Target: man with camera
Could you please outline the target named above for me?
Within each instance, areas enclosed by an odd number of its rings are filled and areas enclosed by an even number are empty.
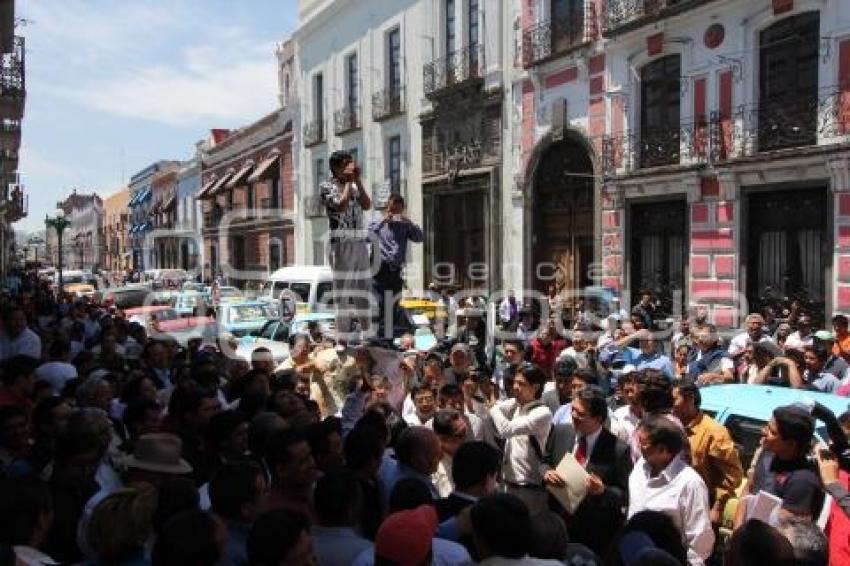
[[[422,229],[405,215],[405,200],[400,194],[391,194],[388,200],[386,213],[383,218],[371,220],[369,230],[377,239],[377,248],[374,253],[380,253],[380,268],[373,280],[374,289],[378,297],[379,311],[379,337],[391,339],[394,337],[394,329],[387,333],[385,328],[388,312],[392,312],[391,327],[402,322],[398,307],[398,297],[403,287],[402,270],[406,260],[408,242],[422,243],[424,236]]]
[[[363,213],[371,208],[371,199],[361,183],[359,167],[349,153],[337,150],[328,158],[332,177],[320,185],[320,197],[328,215],[330,232],[329,237],[330,248],[329,259],[333,273],[334,303],[336,307],[336,336],[345,339],[350,334],[354,320],[358,321],[361,332],[368,329],[368,280],[366,276],[370,266],[367,234],[364,230]],[[351,316],[349,301],[353,302],[355,315]]]

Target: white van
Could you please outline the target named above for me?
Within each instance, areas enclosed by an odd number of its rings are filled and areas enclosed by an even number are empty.
[[[319,304],[327,308],[329,301],[327,294],[332,292],[333,286],[332,269],[327,266],[290,266],[279,269],[273,273],[263,287],[260,296],[274,300],[278,300],[283,289],[288,289],[293,292],[299,297],[298,306],[298,312],[314,312],[319,309]]]

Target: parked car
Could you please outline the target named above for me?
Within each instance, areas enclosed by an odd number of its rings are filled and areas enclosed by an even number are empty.
[[[209,296],[205,293],[193,290],[189,291],[183,290],[175,299],[173,305],[175,310],[182,316],[190,316],[195,312],[195,308],[201,300],[204,304],[209,304]]]
[[[106,289],[98,293],[98,298],[99,302],[107,306],[113,305],[122,310],[139,307],[153,302],[150,288],[143,285],[129,285],[122,287],[117,287]]]
[[[269,319],[275,318],[274,312],[267,303],[257,301],[225,301],[214,305],[219,328],[224,331],[239,337],[259,331]]]
[[[96,287],[90,283],[81,282],[79,283],[73,283],[64,285],[64,290],[65,292],[73,295],[78,298],[87,297],[92,298],[96,293]]]
[[[333,276],[330,267],[324,266],[290,266],[279,269],[272,274],[261,290],[260,295],[276,300],[280,298],[281,292],[286,289],[292,291],[298,298],[297,311],[303,313],[329,309],[332,305]]]
[[[242,336],[236,353],[249,360],[252,351],[259,347],[266,347],[271,351],[276,363],[280,363],[289,357],[288,339],[294,334],[307,334],[311,323],[318,323],[323,335],[332,339],[334,335],[334,315],[329,313],[306,313],[295,317],[292,321],[288,323],[278,318],[269,320],[255,335]]]

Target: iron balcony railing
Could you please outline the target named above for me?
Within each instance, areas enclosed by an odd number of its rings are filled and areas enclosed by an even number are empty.
[[[807,96],[803,95],[766,99],[754,104],[738,106],[728,113],[714,112],[707,117],[684,120],[680,127],[627,132],[603,136],[601,140],[603,171],[608,176],[627,173],[639,169],[662,166],[716,163],[755,156],[771,152],[815,146],[827,146],[850,141],[850,93],[835,86]]]
[[[523,66],[528,67],[535,65],[591,42],[597,34],[596,20],[596,10],[594,2],[586,1],[583,6],[565,17],[542,22],[528,27],[522,32],[522,44]]]
[[[355,106],[347,106],[334,112],[334,131],[336,135],[341,135],[355,130],[361,127],[360,118],[360,109]]]
[[[640,27],[656,20],[668,17],[704,4],[713,0],[604,0],[602,6],[602,35],[611,36]]]
[[[473,44],[450,53],[425,65],[423,70],[424,88],[425,95],[430,97],[438,95],[457,87],[478,82],[482,79],[482,50],[480,44]]]
[[[25,94],[25,39],[19,35],[14,38],[14,47],[11,52],[0,55],[0,94],[4,96],[23,97]]]
[[[405,88],[400,86],[394,86],[386,89],[374,94],[372,98],[372,116],[374,121],[379,122],[404,113],[406,110]]]
[[[310,147],[308,146],[316,145],[325,141],[325,122],[322,120],[315,120],[306,124],[303,129],[304,145]]]
[[[310,217],[320,217],[325,215],[325,208],[319,196],[317,195],[312,195],[303,198],[303,205],[305,216]]]

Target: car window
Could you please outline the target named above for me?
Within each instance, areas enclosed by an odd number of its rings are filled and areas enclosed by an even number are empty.
[[[288,340],[289,336],[289,332],[288,325],[284,324],[279,324],[273,338],[273,340],[280,342],[284,342]]]
[[[736,415],[732,415],[726,419],[725,424],[738,450],[744,471],[749,468],[754,454],[759,446],[765,421]]]
[[[333,305],[332,282],[322,282],[318,284],[316,296],[317,296],[318,305],[329,307]]]
[[[309,301],[309,296],[311,284],[306,282],[298,282],[296,283],[290,283],[289,289],[296,294],[298,298],[298,302],[305,303]]]
[[[716,419],[717,411],[706,409],[702,409],[703,412],[712,418]]]
[[[274,332],[277,326],[277,321],[270,321],[264,326],[260,334],[261,338],[269,339],[273,339]]]
[[[265,312],[262,306],[258,305],[245,305],[243,306],[235,306],[231,308],[230,315],[230,322],[235,323],[251,321],[266,318]]]
[[[279,298],[282,290],[288,288],[288,283],[283,281],[274,281],[272,289],[271,296],[275,298]]]

